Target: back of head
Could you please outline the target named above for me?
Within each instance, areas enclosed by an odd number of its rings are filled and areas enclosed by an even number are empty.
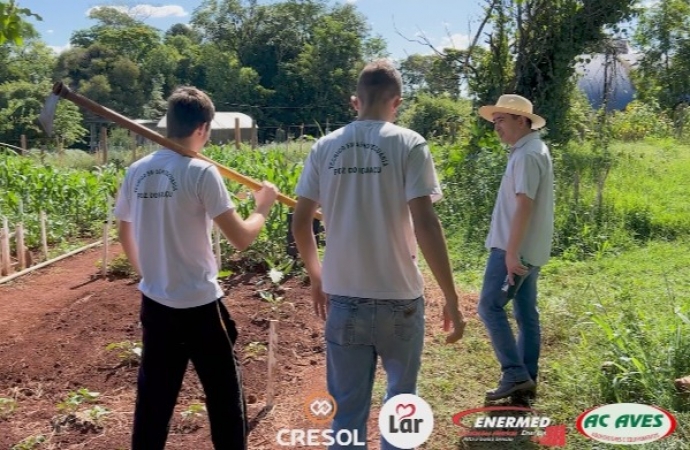
[[[357,96],[362,103],[367,106],[384,103],[396,97],[402,97],[402,80],[399,72],[389,60],[381,59],[368,63],[360,73],[357,85]]]
[[[176,138],[180,139],[189,137],[200,126],[206,124],[210,124],[214,117],[215,113],[215,108],[213,103],[206,93],[196,88],[189,86],[178,87],[168,98],[168,105],[166,117],[166,132],[168,138]]]

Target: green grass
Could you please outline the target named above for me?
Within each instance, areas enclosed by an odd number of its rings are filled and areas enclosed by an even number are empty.
[[[655,237],[673,237],[690,233],[690,202],[687,198],[687,177],[690,172],[690,148],[665,140],[651,140],[633,144],[618,143],[612,147],[612,151],[621,155],[619,165],[609,176],[605,193],[605,199],[626,216],[628,223],[642,231],[648,230]]]

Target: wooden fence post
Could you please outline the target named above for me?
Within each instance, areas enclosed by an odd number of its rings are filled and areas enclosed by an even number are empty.
[[[252,123],[252,130],[251,143],[252,149],[255,149],[258,145],[258,134],[257,125],[255,120],[253,120]]]
[[[273,407],[275,398],[275,374],[277,363],[276,357],[278,342],[277,330],[278,322],[277,320],[271,320],[269,327],[268,359],[268,376],[266,390],[266,405],[267,409],[271,409]]]
[[[24,244],[24,228],[22,222],[18,222],[15,227],[16,227],[16,231],[15,235],[16,241],[16,251],[19,269],[20,270],[24,270],[27,266],[26,256]]]
[[[137,159],[137,137],[135,133],[131,131],[130,130],[130,135],[132,150],[132,163],[136,161]]]
[[[300,152],[301,152],[303,147],[304,129],[304,124],[303,122],[300,126]]]
[[[21,155],[23,156],[26,152],[27,154],[27,141],[26,136],[27,135],[23,134],[21,136],[21,145],[22,151]]]
[[[3,225],[2,229],[0,246],[2,247],[2,271],[5,276],[10,275],[12,271],[11,260],[10,255],[9,232],[9,228],[8,221],[7,217],[3,217]]]
[[[44,260],[48,260],[48,256],[47,233],[46,214],[43,210],[40,213],[40,223],[41,241],[44,258]]]
[[[103,278],[107,278],[108,266],[109,234],[111,218],[112,200],[109,195],[107,198],[107,204],[106,219],[104,223],[103,232],[103,247],[102,270],[102,274]]]
[[[238,150],[241,146],[241,136],[240,121],[239,117],[235,117],[235,145]]]
[[[102,152],[103,162],[104,165],[107,164],[108,159],[107,136],[107,127],[102,125],[101,129],[100,142],[100,148]]]

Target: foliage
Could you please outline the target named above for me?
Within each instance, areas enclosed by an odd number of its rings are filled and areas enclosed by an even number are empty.
[[[103,421],[112,412],[107,408],[103,407],[99,405],[96,405],[83,411],[82,411],[81,415],[88,421],[98,427],[102,425]]]
[[[108,267],[107,271],[110,276],[128,278],[133,278],[137,277],[137,273],[127,258],[125,254],[119,254],[108,263]],[[102,266],[101,262],[99,262],[99,266]]]
[[[17,4],[15,0],[0,1],[0,45],[4,44],[9,41],[20,46],[23,42],[23,38],[33,33],[33,27],[25,20],[31,16],[38,20],[42,20],[42,18],[27,8],[20,8]]]
[[[78,389],[80,390],[70,392],[57,406],[58,410],[67,413],[73,413],[84,403],[91,403],[96,401],[100,395],[100,393],[90,391],[85,388]]]
[[[452,230],[464,230],[464,241],[475,245],[484,241],[489,226],[491,214],[502,175],[505,168],[507,154],[493,132],[487,132],[484,127],[474,125],[469,131],[469,136],[460,144],[449,144],[433,146],[432,150],[444,192],[444,198],[437,207],[444,225]]]
[[[24,439],[18,443],[12,446],[10,450],[31,450],[35,449],[48,440],[44,435],[33,435]]]
[[[114,198],[122,176],[123,171],[112,166],[88,171],[69,169],[61,169],[51,166],[40,166],[30,159],[12,156],[0,155],[0,190],[3,194],[0,198],[0,214],[8,217],[10,225],[23,220],[26,232],[26,246],[37,248],[40,244],[40,230],[39,215],[42,210],[46,213],[48,221],[48,243],[64,242],[76,238],[92,236],[101,232],[103,222],[106,218],[107,196]]]
[[[476,69],[477,74],[470,83],[471,88],[477,95],[477,103],[486,104],[495,101],[500,94],[512,92],[525,96],[532,101],[538,113],[547,119],[548,139],[555,144],[564,144],[572,138],[572,131],[565,122],[571,99],[571,92],[574,88],[573,76],[575,72],[576,57],[604,41],[606,36],[603,30],[617,31],[619,22],[632,18],[636,11],[636,0],[614,0],[603,2],[592,0],[566,0],[555,2],[543,2],[539,0],[496,0],[490,2],[491,20],[494,30],[489,39],[490,49],[479,62]]]
[[[29,140],[35,141],[38,139],[45,140],[37,119],[51,88],[48,82],[35,83],[28,81],[12,81],[0,85],[0,141],[19,143],[21,135],[25,135]],[[58,104],[55,114],[53,132],[59,146],[73,144],[86,135],[86,131],[81,125],[82,117],[78,107],[70,102],[63,101]]]
[[[687,79],[690,74],[690,12],[690,4],[684,0],[661,0],[648,7],[641,16],[634,35],[634,41],[644,56],[641,60],[635,78],[640,99],[646,102],[651,101],[658,103],[663,110],[670,111],[680,103],[689,103]]]
[[[634,141],[641,140],[645,138],[661,138],[670,137],[673,133],[672,131],[673,125],[663,112],[653,102],[643,103],[639,101],[633,101],[626,107],[625,111],[619,112],[615,112],[611,120],[611,132],[614,138],[626,141]]]
[[[400,62],[399,68],[402,78],[405,97],[414,98],[419,94],[427,94],[433,96],[447,96],[456,100],[460,97],[461,66],[459,62],[466,53],[452,48],[446,48],[442,54],[432,54],[428,55],[412,54]]]
[[[188,421],[194,421],[203,418],[206,413],[206,408],[204,404],[198,403],[194,403],[189,405],[189,407],[180,413],[182,417],[183,421],[187,422]]]
[[[597,311],[590,313],[590,320],[604,333],[605,343],[599,357],[604,361],[599,381],[603,399],[607,403],[639,403],[672,405],[674,410],[681,409],[681,403],[675,394],[668,389],[669,381],[685,375],[690,368],[686,361],[690,358],[690,320],[677,308],[675,320],[666,322],[667,330],[662,341],[653,340],[654,334],[650,328],[655,322],[641,312],[635,311],[627,307],[611,310],[601,305],[595,305]],[[614,300],[614,304],[629,305],[631,300],[631,292],[624,292]]]
[[[143,348],[141,342],[136,342],[125,341],[121,342],[108,344],[106,347],[106,351],[116,351],[118,357],[123,365],[130,366],[134,366],[138,365],[141,359]]]
[[[230,146],[209,146],[204,150],[204,154],[219,163],[230,167],[257,180],[267,180],[275,184],[281,192],[291,195],[294,191],[300,174],[305,153],[296,149],[288,151],[284,148],[274,147],[252,151],[246,147],[237,150]],[[267,272],[272,268],[278,269],[291,267],[292,260],[287,256],[288,214],[289,210],[287,206],[277,203],[271,210],[265,226],[254,243],[242,253],[242,265],[251,270],[259,269]],[[230,192],[235,194],[234,202],[240,215],[246,218],[253,210],[253,202],[241,198],[245,188],[234,182],[227,180],[227,185]],[[224,256],[235,251],[228,245],[222,245]],[[232,258],[223,257],[223,262]]]
[[[400,124],[418,132],[427,139],[457,139],[457,133],[467,126],[471,112],[471,105],[469,101],[456,101],[446,97],[434,97],[421,93],[401,115]]]

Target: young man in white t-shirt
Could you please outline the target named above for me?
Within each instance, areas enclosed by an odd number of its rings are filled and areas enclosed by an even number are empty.
[[[165,446],[169,424],[188,363],[192,361],[204,390],[213,443],[215,450],[246,450],[247,423],[239,366],[232,348],[238,335],[235,324],[221,300],[224,294],[217,280],[218,268],[211,247],[210,232],[214,221],[229,241],[241,251],[249,246],[259,233],[277,196],[276,187],[267,182],[255,195],[256,209],[245,221],[237,213],[216,167],[202,160],[183,156],[169,149],[162,149],[136,162],[129,167],[118,196],[115,211],[119,224],[119,237],[128,259],[141,277],[139,288],[142,293],[141,317],[143,337],[143,350],[140,368],[132,438],[132,450],[162,450]],[[200,152],[208,140],[215,111],[213,103],[205,93],[193,87],[182,87],[173,92],[168,101],[167,119],[167,137],[194,152]]]
[[[540,325],[537,304],[537,284],[540,268],[549,261],[552,242],[554,215],[554,178],[552,160],[547,146],[541,139],[538,130],[545,125],[545,119],[533,113],[533,104],[524,97],[508,94],[500,97],[496,105],[480,107],[479,113],[485,119],[494,123],[495,130],[502,142],[511,147],[506,168],[498,193],[485,246],[490,250],[478,307],[478,313],[490,336],[494,350],[501,367],[502,375],[497,387],[486,393],[486,399],[492,401],[512,396],[533,393],[536,386],[540,348]],[[505,307],[511,299],[519,333],[516,341],[507,318]],[[515,289],[514,300],[506,294]]]
[[[358,112],[358,120],[318,140],[308,156],[296,190],[298,199],[293,219],[293,232],[296,244],[310,277],[315,313],[326,320],[325,335],[327,343],[327,377],[328,389],[338,405],[332,426],[336,434],[339,430],[356,430],[361,439],[365,439],[376,365],[379,355],[388,378],[386,398],[405,393],[416,393],[424,335],[423,279],[417,264],[417,242],[445,297],[445,319],[455,327],[446,340],[449,344],[462,338],[465,322],[458,308],[458,297],[453,280],[443,230],[432,204],[442,196],[427,142],[419,134],[393,124],[401,99],[402,84],[399,72],[387,61],[377,61],[367,65],[360,74],[353,106]],[[322,209],[326,231],[326,242],[323,269],[319,260],[312,228],[312,217],[320,205]],[[396,448],[382,439],[381,448],[385,450]],[[366,448],[353,445],[346,447],[336,444],[330,448]]]

